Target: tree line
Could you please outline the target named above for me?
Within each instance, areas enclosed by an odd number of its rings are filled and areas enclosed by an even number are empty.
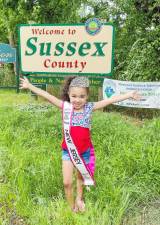
[[[17,24],[40,23],[84,23],[88,18],[93,17],[99,18],[104,22],[110,22],[114,24],[116,32],[115,45],[114,68],[113,78],[121,80],[144,81],[160,81],[160,5],[159,0],[108,0],[44,0],[46,1],[40,0],[0,0],[0,42],[9,43],[11,46],[16,47],[18,41]]]

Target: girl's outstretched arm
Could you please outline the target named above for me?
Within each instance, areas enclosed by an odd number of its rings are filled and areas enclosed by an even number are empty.
[[[62,100],[59,99],[45,91],[39,88],[38,88],[31,84],[27,78],[20,78],[20,89],[28,89],[40,96],[44,98],[49,101],[49,102],[53,104],[59,108],[63,107],[62,106]]]
[[[111,97],[112,98],[102,100],[97,102],[95,102],[93,110],[95,110],[103,108],[108,105],[118,102],[131,98],[134,100],[140,100],[140,96],[138,92],[136,91],[130,91],[132,92],[128,92],[128,93],[115,96]]]

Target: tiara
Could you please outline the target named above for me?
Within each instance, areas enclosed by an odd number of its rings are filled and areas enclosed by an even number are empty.
[[[71,87],[89,87],[89,79],[86,77],[78,77],[80,76],[76,77],[71,81],[70,86]]]

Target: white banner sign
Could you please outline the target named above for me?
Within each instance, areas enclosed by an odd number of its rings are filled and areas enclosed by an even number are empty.
[[[114,104],[117,105],[129,107],[146,108],[153,108],[160,109],[160,82],[135,82],[121,81],[108,79],[104,79],[103,88],[103,97],[104,99],[109,98],[116,95],[123,94],[127,93],[127,92],[136,90],[140,93],[141,97],[142,98],[138,101],[134,101],[136,100],[128,99]]]

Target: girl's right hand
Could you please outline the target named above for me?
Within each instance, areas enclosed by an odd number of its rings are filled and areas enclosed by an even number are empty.
[[[29,80],[25,77],[24,78],[20,78],[20,89],[28,89],[30,84]]]
[[[132,91],[130,92],[131,96],[132,99],[137,101],[141,99],[141,96],[139,92],[137,91]]]

